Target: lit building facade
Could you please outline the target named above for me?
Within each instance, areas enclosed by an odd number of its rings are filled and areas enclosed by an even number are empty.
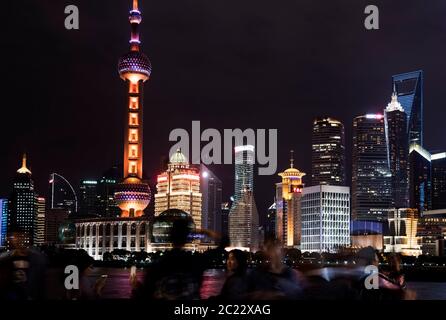
[[[98,215],[98,206],[99,200],[98,202],[97,185],[97,180],[89,179],[83,179],[80,181],[79,192],[79,210],[82,215]]]
[[[35,200],[36,210],[36,214],[34,222],[34,228],[33,243],[35,246],[39,246],[44,244],[45,242],[45,220],[46,206],[46,202],[44,197],[40,197],[38,196]]]
[[[200,169],[200,176],[201,178],[200,182],[200,186],[202,197],[202,228],[205,229],[212,230],[216,232],[221,233],[221,219],[222,197],[222,182],[213,172],[208,169],[205,165],[201,164]]]
[[[239,248],[243,250],[249,250],[253,252],[257,251],[259,247],[259,218],[257,209],[252,191],[246,189],[242,190],[241,197],[238,201],[234,202],[230,210],[229,217],[229,232],[230,246],[234,248]]]
[[[412,144],[409,149],[409,207],[418,209],[418,212],[421,213],[431,208],[431,154],[426,150],[417,144]]]
[[[399,253],[408,256],[417,256],[421,254],[421,238],[417,236],[418,214],[416,209],[404,208],[400,209],[393,209],[388,212],[388,231],[384,236],[384,252],[389,253]]]
[[[345,139],[344,126],[340,121],[327,117],[322,118],[318,118],[313,122],[312,137],[312,163],[311,180],[312,185],[338,185],[342,186],[346,185],[345,164]]]
[[[423,147],[423,125],[424,81],[423,70],[395,75],[392,78],[393,89],[394,87],[398,95],[398,99],[402,106],[407,116],[407,128],[409,140],[409,144],[416,143]]]
[[[15,232],[20,232],[21,236],[19,239],[19,246],[28,247],[32,246],[33,242],[34,226],[34,222],[36,214],[35,198],[36,196],[31,171],[27,168],[26,155],[23,155],[22,164],[21,168],[18,169],[13,184],[13,191],[9,200],[10,207],[9,216],[8,234]]]
[[[101,177],[98,181],[97,187],[98,197],[98,214],[103,217],[116,217],[120,216],[121,210],[117,205],[114,197],[115,189],[117,184],[121,179],[121,175],[119,174],[118,167],[114,166],[104,172]]]
[[[391,176],[388,160],[384,121],[384,116],[379,114],[370,114],[362,116],[356,117],[353,123],[353,143],[352,158],[353,162],[352,183],[352,219],[357,220],[382,221],[386,219],[387,211],[392,207]]]
[[[5,246],[6,246],[6,239],[8,224],[8,206],[9,200],[5,198],[1,199],[0,200],[0,247]]]
[[[335,252],[341,248],[350,246],[350,187],[321,185],[303,188],[301,205],[302,215],[302,229],[301,252]]]
[[[446,236],[446,207],[445,209],[441,209],[425,211],[423,213],[419,220],[417,236],[421,237],[421,246],[422,254],[426,255],[430,255],[437,256],[443,255],[442,248],[442,244]]]
[[[121,217],[139,217],[143,216],[144,210],[149,204],[151,197],[150,189],[148,184],[142,181],[143,173],[143,84],[150,78],[152,67],[150,61],[147,56],[140,51],[139,25],[142,19],[141,13],[138,8],[138,0],[133,0],[133,8],[130,12],[129,17],[131,28],[130,51],[120,58],[118,66],[119,75],[126,83],[128,87],[127,106],[127,118],[125,122],[124,139],[124,147],[123,172],[124,180],[116,186],[115,195],[115,200],[121,211]]]
[[[178,209],[190,214],[195,224],[196,228],[202,229],[202,195],[200,191],[200,170],[190,165],[184,154],[178,149],[171,157],[168,166],[168,170],[157,176],[157,192],[155,195],[155,216],[169,209]]]
[[[244,194],[244,190],[247,189],[254,193],[254,172],[255,150],[253,145],[241,145],[235,147],[235,188],[234,201],[235,203],[241,199]]]
[[[302,190],[304,186],[302,179],[305,174],[294,167],[294,160],[291,156],[290,167],[283,172],[279,173],[279,175],[282,179],[281,183],[276,184],[276,236],[285,246],[290,247],[299,246],[301,241],[301,202]]]
[[[385,123],[387,146],[391,174],[392,196],[392,203],[395,208],[405,208],[409,206],[408,165],[408,158],[409,150],[407,126],[407,117],[405,112],[398,100],[396,92],[392,93],[392,99],[385,110]]]
[[[432,154],[431,158],[432,174],[432,210],[441,209],[446,209],[446,152]]]

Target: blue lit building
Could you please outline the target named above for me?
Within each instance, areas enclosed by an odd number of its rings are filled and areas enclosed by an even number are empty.
[[[416,143],[423,147],[423,85],[423,70],[416,71],[392,76],[392,84],[394,89],[395,87],[398,96],[398,100],[401,104],[407,116],[408,124],[409,143]]]
[[[6,244],[7,225],[8,223],[8,199],[0,199],[0,246],[5,246]]]

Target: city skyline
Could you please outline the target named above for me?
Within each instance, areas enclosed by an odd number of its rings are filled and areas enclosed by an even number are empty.
[[[425,95],[425,148],[429,150],[442,150],[441,131],[445,130],[440,121],[445,111],[441,107],[441,82],[435,72],[443,51],[435,36],[442,36],[442,28],[438,25],[440,16],[434,9],[444,4],[436,3],[428,9],[431,19],[428,25],[438,31],[427,36],[419,31],[413,32],[411,41],[385,23],[377,34],[368,33],[353,21],[346,20],[351,29],[337,35],[316,23],[330,12],[330,3],[321,7],[314,23],[304,22],[306,26],[295,33],[304,38],[298,43],[293,42],[294,34],[286,33],[283,28],[288,24],[294,24],[294,17],[286,15],[283,23],[267,15],[265,3],[258,3],[252,23],[264,22],[266,35],[282,34],[283,44],[262,54],[257,52],[262,46],[262,33],[252,30],[249,23],[231,27],[231,15],[222,21],[223,27],[219,27],[208,17],[201,21],[196,13],[187,18],[181,16],[181,10],[191,10],[191,3],[185,3],[179,8],[175,8],[169,23],[184,26],[184,39],[166,29],[165,24],[156,14],[168,9],[162,4],[145,1],[140,4],[145,13],[143,47],[156,61],[155,76],[151,80],[144,99],[147,106],[145,136],[145,172],[153,188],[159,169],[159,159],[165,155],[169,147],[168,132],[175,127],[189,128],[190,120],[199,119],[208,127],[279,127],[279,168],[287,166],[289,149],[303,150],[295,156],[296,166],[307,172],[311,172],[311,123],[317,116],[328,115],[340,120],[346,127],[347,175],[351,170],[352,120],[355,116],[371,112],[382,112],[391,92],[391,75],[424,69]],[[24,59],[5,67],[22,69],[31,67],[35,70],[25,88],[34,98],[32,102],[23,96],[20,130],[12,132],[8,125],[1,128],[2,144],[8,157],[0,159],[2,170],[0,174],[0,195],[6,197],[10,194],[13,176],[22,152],[27,151],[38,192],[43,193],[47,191],[47,177],[50,172],[58,172],[75,184],[83,178],[96,178],[106,169],[121,162],[121,129],[122,104],[125,100],[121,82],[116,76],[116,58],[126,51],[125,43],[128,39],[128,23],[124,14],[129,9],[126,2],[107,7],[80,1],[82,26],[76,35],[63,28],[63,5],[43,4],[38,11],[53,18],[44,23],[39,16],[29,18],[38,32],[50,30],[48,39],[27,43],[30,52],[40,57],[38,65]],[[236,63],[246,77],[243,83],[250,84],[244,92],[235,89],[241,85],[238,74],[224,73],[224,82],[218,81],[206,70],[230,61]],[[273,200],[274,192],[269,186],[276,182],[276,176],[256,177],[256,185],[268,186],[256,189],[259,211],[265,210]],[[223,182],[224,201],[233,193],[233,165],[209,167]],[[68,63],[73,65],[56,74],[66,79],[66,85],[55,92],[39,85],[50,81],[48,67],[60,68]],[[266,70],[276,77],[283,74],[283,86],[279,86],[268,80],[264,85],[254,78],[266,79],[267,75],[258,71],[260,63],[243,59],[243,54],[265,59]],[[407,50],[418,37],[427,37],[426,49],[435,42],[434,58],[427,61],[420,59],[419,50]],[[343,49],[333,57],[318,50],[344,40],[348,34],[359,50]],[[365,44],[381,48],[387,44],[397,48],[396,53],[386,52],[385,62],[376,54],[376,59],[366,59],[371,55],[362,49]],[[275,119],[269,115],[273,109],[265,108],[272,105],[285,112],[299,112],[299,126],[293,126],[291,119]],[[221,47],[217,40],[230,45],[246,42],[237,53],[210,59]],[[84,115],[101,124],[101,132],[94,133],[96,144],[87,142],[93,134]],[[314,89],[332,84],[334,75],[341,76],[346,86],[336,85],[328,91]],[[5,98],[7,103],[18,93],[17,80],[8,83],[10,94]],[[348,62],[342,57],[361,57],[349,61],[349,73],[335,73]],[[90,63],[98,67],[89,77],[80,77]],[[406,21],[409,15],[406,11],[397,11],[393,20]],[[219,110],[224,104],[229,116],[219,112],[219,123],[213,119],[214,110]],[[209,31],[193,36],[197,26],[209,27]],[[7,109],[4,116],[14,118],[19,117],[16,110]],[[336,19],[342,20],[352,12],[343,8]],[[13,47],[20,52],[24,42],[10,41]],[[179,66],[188,77],[187,82],[183,76],[175,78]],[[96,155],[92,157],[79,158],[81,146],[85,153]],[[249,18],[248,4],[241,4],[241,9]],[[242,30],[235,39],[227,30]],[[284,52],[287,59],[279,62],[275,57]],[[317,52],[318,61],[311,59],[310,49]],[[267,47],[274,47],[275,41],[268,36]],[[300,52],[302,42],[309,46],[309,51]],[[93,83],[99,86],[94,93],[88,94]],[[317,42],[310,37],[314,30],[320,38]],[[90,17],[88,13],[100,10],[103,14]],[[203,10],[215,15],[211,8],[203,4]],[[191,39],[190,50],[181,45]],[[199,58],[205,58],[205,68],[200,67]],[[294,80],[294,72],[299,73],[302,80]],[[169,119],[168,124],[152,119]],[[239,111],[237,119],[230,112],[234,110]],[[382,21],[388,21],[389,17],[383,12]],[[170,90],[175,90],[176,99],[171,97]],[[304,66],[303,61],[309,61],[310,68]],[[230,90],[223,97],[220,90]],[[27,10],[32,10],[35,5],[30,3]],[[268,92],[262,92],[262,86],[268,87]],[[101,120],[102,114],[107,114],[107,120]],[[207,85],[203,80],[208,78],[212,81]],[[291,59],[288,54],[299,52]],[[358,13],[364,8],[358,3]],[[390,9],[398,4],[386,4]],[[26,29],[27,34],[32,35],[33,30]],[[170,117],[175,111],[180,117]],[[360,76],[363,72],[371,75],[367,77]],[[314,66],[321,68],[313,74]],[[356,70],[361,63],[361,74]],[[18,32],[24,27],[18,24]],[[185,54],[189,59],[180,59]],[[362,81],[357,86],[358,76]]]

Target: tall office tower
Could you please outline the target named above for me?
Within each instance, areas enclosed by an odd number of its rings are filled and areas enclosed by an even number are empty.
[[[432,210],[441,209],[446,209],[446,152],[432,154],[431,158],[432,172]]]
[[[345,160],[345,141],[344,126],[340,121],[327,117],[322,118],[318,118],[313,122],[312,141],[312,185],[337,185],[346,186]]]
[[[406,114],[408,120],[407,125],[409,140],[409,144],[416,143],[423,147],[423,93],[424,89],[423,70],[396,75],[392,76],[393,88],[395,88],[398,95],[398,99],[402,106]]]
[[[155,217],[164,211],[170,209],[179,209],[190,214],[195,224],[196,228],[202,229],[202,195],[200,191],[200,174],[199,169],[189,164],[188,160],[179,149],[171,157],[168,166],[168,170],[157,176],[157,192],[155,195]]]
[[[387,154],[387,148],[384,125],[384,119],[383,115],[377,114],[367,114],[369,115],[359,116],[354,119],[353,126],[353,143],[352,158],[353,162],[352,183],[352,216],[353,220],[382,221],[386,219],[387,211],[392,207],[391,176]]]
[[[99,203],[97,186],[98,182],[96,180],[88,179],[83,179],[80,181],[79,192],[79,210],[82,215],[99,215],[98,208]]]
[[[53,245],[59,243],[59,229],[62,224],[68,219],[69,215],[69,210],[62,208],[57,208],[53,209],[47,209],[45,216],[45,244]],[[97,241],[94,241],[96,237],[96,232],[94,236],[89,234],[92,243]]]
[[[290,167],[283,172],[277,174],[282,178],[282,182],[276,184],[276,236],[283,242],[284,246],[291,247],[300,245],[301,235],[301,194],[303,186],[302,179],[305,174],[294,167],[294,161],[293,156],[291,156]]]
[[[302,190],[302,231],[301,252],[335,252],[341,248],[350,246],[350,187],[321,185],[317,186],[307,187]]]
[[[409,150],[409,204],[410,208],[416,208],[420,214],[427,210],[431,210],[431,193],[432,189],[431,180],[432,173],[431,172],[431,154],[419,145],[417,144],[411,144]]]
[[[49,180],[49,192],[48,199],[47,208],[51,209],[60,208],[67,210],[71,214],[77,214],[78,210],[78,201],[76,193],[74,188],[66,178],[59,174],[55,173],[51,173]]]
[[[421,238],[417,236],[418,215],[416,209],[405,208],[403,209],[392,209],[388,215],[388,231],[384,236],[384,252],[389,253],[399,253],[408,256],[417,256],[421,255]]]
[[[250,145],[235,146],[235,186],[234,203],[236,203],[240,200],[244,193],[245,189],[249,190],[254,193],[254,186],[253,182],[254,172],[254,163],[255,159],[254,146]]]
[[[98,181],[97,187],[98,197],[98,214],[103,217],[118,217],[121,211],[117,205],[114,196],[116,184],[121,180],[121,175],[119,174],[118,167],[113,166],[102,174],[101,178]]]
[[[19,232],[18,243],[19,246],[28,247],[32,246],[34,223],[36,212],[34,183],[32,179],[31,172],[27,167],[26,156],[24,153],[22,161],[22,166],[17,171],[17,173],[13,183],[13,190],[9,200],[10,200],[10,218],[9,216],[8,234],[15,232]]]
[[[222,238],[228,238],[229,236],[229,216],[231,205],[231,203],[229,202],[224,202],[222,203],[221,216],[221,232]]]
[[[5,246],[6,246],[6,239],[8,224],[8,206],[9,200],[4,198],[0,200],[0,247]]]
[[[36,246],[43,245],[45,241],[45,220],[46,206],[46,202],[44,197],[35,197],[36,214],[34,222],[34,226],[33,243]]]
[[[208,169],[205,165],[201,164],[200,172],[201,172],[200,186],[202,197],[202,228],[212,230],[216,232],[221,233],[221,219],[222,197],[222,183],[220,179]]]
[[[143,83],[150,78],[152,68],[149,60],[146,55],[140,51],[139,26],[142,19],[141,13],[138,9],[138,0],[133,0],[133,8],[129,14],[129,19],[131,27],[130,49],[128,53],[122,56],[119,61],[118,68],[120,77],[125,81],[128,87],[128,95],[127,118],[125,123],[124,140],[124,174],[123,172],[124,180],[116,186],[115,199],[117,204],[121,210],[121,217],[139,217],[143,215],[143,211],[149,204],[151,197],[150,189],[148,184],[142,181],[143,173]]]
[[[409,206],[408,191],[408,146],[407,121],[407,117],[401,105],[398,100],[395,90],[392,95],[392,99],[385,110],[385,124],[388,153],[391,176],[393,206],[397,208],[405,208]]]
[[[241,191],[240,197],[238,201],[234,202],[230,210],[229,217],[229,235],[231,247],[242,248],[246,250],[248,249],[254,252],[258,250],[259,246],[259,218],[257,209],[252,191],[247,187]]]

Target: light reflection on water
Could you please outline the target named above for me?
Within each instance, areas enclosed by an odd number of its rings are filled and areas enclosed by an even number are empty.
[[[131,294],[131,289],[129,281],[130,268],[125,268],[121,269],[117,268],[95,268],[91,276],[93,279],[104,274],[108,275],[107,282],[103,290],[102,298],[109,299],[115,299],[130,298]],[[416,292],[418,300],[446,300],[446,282],[408,282],[408,288],[413,290]],[[205,299],[219,294],[225,279],[225,271],[218,269],[210,269],[205,272],[203,276],[203,284],[201,290],[201,297]],[[137,279],[142,280],[144,273],[143,269],[137,269]]]

